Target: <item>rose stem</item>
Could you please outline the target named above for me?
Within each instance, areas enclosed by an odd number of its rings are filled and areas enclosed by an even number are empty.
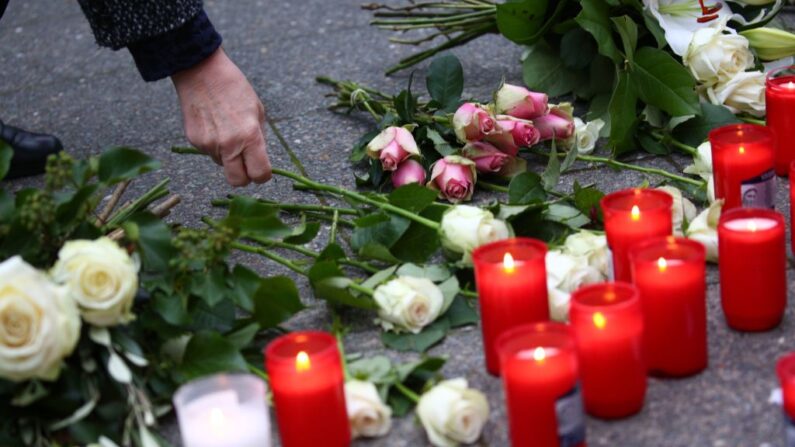
[[[656,131],[654,131],[650,134],[661,142],[670,144],[676,148],[690,155],[695,155],[698,153],[697,149],[691,146],[681,142],[675,139],[669,135],[665,135]]]
[[[117,226],[135,212],[146,207],[153,202],[169,194],[166,186],[170,180],[165,178],[137,199],[126,205],[117,211],[114,216],[109,218],[106,227],[110,227]]]
[[[401,393],[415,403],[415,404],[419,402],[420,396],[416,393],[401,383],[397,381],[394,385]]]
[[[296,204],[282,203],[260,199],[257,200],[260,202],[287,211],[312,211],[326,213],[332,213],[337,212],[341,215],[353,215],[358,216],[359,212],[353,208],[340,208],[326,205]],[[213,199],[211,202],[213,206],[224,207],[228,206],[232,201],[228,199]],[[229,198],[234,198],[237,196],[232,196]]]
[[[117,185],[110,198],[108,202],[97,217],[96,226],[100,226],[104,225],[117,205],[127,188],[130,184],[132,180],[125,180]]]

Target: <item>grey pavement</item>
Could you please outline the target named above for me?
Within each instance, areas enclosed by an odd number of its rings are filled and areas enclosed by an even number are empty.
[[[147,85],[140,80],[128,54],[98,48],[74,0],[12,0],[0,29],[0,120],[60,135],[69,151],[81,156],[98,153],[105,147],[122,144],[145,149],[162,161],[165,168],[135,185],[128,194],[137,194],[164,177],[171,177],[171,189],[185,198],[172,217],[177,222],[197,226],[201,216],[215,213],[209,201],[234,191],[225,184],[221,170],[201,158],[171,155],[168,148],[185,144],[176,98],[169,80]],[[372,125],[360,117],[344,117],[325,110],[327,89],[313,82],[317,74],[357,80],[390,92],[402,88],[408,79],[405,73],[387,79],[382,74],[385,67],[408,53],[409,49],[389,44],[386,34],[367,26],[369,15],[357,7],[362,0],[240,0],[205,2],[210,16],[224,37],[226,50],[245,72],[268,107],[269,114],[315,179],[351,187],[354,182],[346,159],[349,148]],[[593,446],[650,447],[739,447],[784,446],[781,410],[767,402],[770,392],[776,385],[774,366],[777,357],[795,348],[792,305],[781,327],[761,334],[741,334],[728,329],[720,312],[717,269],[710,266],[708,302],[710,367],[696,377],[676,380],[651,379],[644,410],[633,418],[612,422],[588,419],[588,445]],[[466,328],[454,332],[430,354],[450,357],[443,371],[447,377],[463,376],[487,394],[493,412],[479,446],[507,446],[507,425],[500,382],[485,373],[478,329]],[[465,65],[468,95],[486,100],[503,77],[516,84],[522,80],[518,60],[522,50],[496,36],[485,37],[455,51]],[[561,178],[560,190],[570,188],[575,179],[582,183],[594,182],[606,192],[637,185],[647,179],[643,175],[580,165],[577,170]],[[349,351],[373,354],[385,352],[367,316],[352,312],[345,319],[354,328],[345,341]],[[411,416],[396,421],[389,437],[355,443],[364,446],[419,446],[428,444],[422,430]],[[308,310],[292,319],[287,326],[294,329],[326,327],[331,322],[324,304],[314,300],[304,280],[297,278]],[[287,201],[312,201],[307,195],[292,191],[288,182],[278,179],[265,186],[252,186],[236,192]],[[271,134],[268,138],[273,165],[290,169],[289,156]],[[285,274],[285,270],[250,255],[237,259],[265,274]],[[674,171],[687,161],[657,159],[642,162]],[[788,213],[787,185],[782,180],[778,197],[779,210]],[[169,438],[177,440],[176,428],[172,421],[161,428]],[[13,188],[40,183],[40,177],[13,182]],[[417,355],[386,352],[392,359],[411,360]]]

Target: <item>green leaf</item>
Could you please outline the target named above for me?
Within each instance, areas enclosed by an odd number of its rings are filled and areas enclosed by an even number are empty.
[[[11,159],[13,158],[13,151],[11,147],[7,144],[4,141],[0,140],[0,180],[2,180],[7,174],[9,170],[10,166]]]
[[[578,70],[587,68],[591,63],[597,53],[597,48],[596,43],[591,35],[582,28],[577,27],[570,30],[563,35],[560,46],[560,57],[567,68]]]
[[[413,72],[410,76],[407,89],[400,92],[394,99],[394,103],[395,109],[399,117],[404,124],[414,124],[414,116],[417,106],[417,101],[411,92],[411,88],[413,80]]]
[[[369,381],[376,384],[392,383],[397,378],[391,362],[388,357],[382,355],[378,355],[373,357],[359,359],[348,364],[348,369],[352,377],[359,380]]]
[[[176,252],[171,242],[171,232],[166,223],[149,213],[139,213],[131,216],[127,221],[122,224],[128,238],[137,244],[138,250],[142,256],[143,266],[150,271],[168,271],[170,261]]]
[[[248,364],[233,343],[225,338],[220,334],[213,332],[199,332],[192,337],[186,348],[182,364],[178,367],[178,371],[187,381],[211,374],[223,372],[245,372]]]
[[[668,147],[667,147],[658,140],[652,136],[649,132],[643,131],[637,132],[637,139],[640,145],[646,153],[650,153],[656,155],[667,155],[671,153]]]
[[[254,312],[254,304],[252,298],[260,286],[262,279],[257,273],[247,268],[240,264],[237,264],[232,271],[231,280],[231,287],[230,296],[235,302],[239,306],[243,309],[249,312]]]
[[[400,187],[389,194],[388,199],[391,204],[414,213],[420,213],[437,199],[438,192],[424,186],[414,183]]]
[[[509,0],[504,3],[497,5],[496,21],[499,32],[508,39],[520,45],[528,45],[534,43],[539,36],[538,30],[544,22],[548,6],[548,0]]]
[[[347,306],[364,309],[375,309],[376,305],[370,297],[356,297],[351,294],[347,287],[351,282],[340,269],[334,261],[321,261],[314,264],[308,274],[309,279],[316,296],[332,303]]]
[[[545,92],[551,97],[564,95],[570,93],[582,80],[582,76],[577,72],[566,67],[559,55],[544,42],[539,42],[528,50],[529,52],[523,63],[523,79],[526,85],[532,90]]]
[[[448,320],[440,317],[437,321],[426,327],[419,334],[407,333],[384,332],[381,337],[382,341],[386,347],[400,351],[424,352],[436,344],[443,340],[450,328],[450,324]]]
[[[551,204],[545,212],[545,216],[548,220],[566,225],[573,229],[578,229],[590,223],[590,219],[584,215],[581,211],[574,207],[563,204]]]
[[[294,282],[289,278],[285,276],[274,276],[276,277],[265,278],[260,281],[260,286],[252,297],[254,304],[254,309],[253,316],[260,325],[262,329],[272,328],[287,320],[295,314],[305,308],[300,299],[298,290]]]
[[[685,67],[675,60],[671,55],[664,51],[649,47],[645,47],[637,50],[631,73],[631,83],[635,89],[638,97],[646,103],[658,107],[672,116],[696,115],[700,113],[698,96],[695,91],[695,80]]]
[[[710,131],[715,128],[730,124],[739,123],[741,122],[733,113],[723,106],[707,103],[705,102],[700,104],[701,114],[675,127],[673,131],[673,136],[681,142],[694,147],[699,145],[706,140]]]
[[[449,320],[451,328],[456,328],[469,325],[476,324],[479,322],[479,317],[477,312],[473,305],[467,300],[464,297],[458,296],[453,301],[445,316]]]
[[[637,46],[638,32],[637,25],[628,15],[617,17],[612,17],[611,20],[618,33],[621,38],[624,50],[624,54],[629,63],[632,63],[634,59],[634,54]]]
[[[228,290],[225,277],[227,276],[226,266],[211,269],[208,273],[191,276],[191,292],[203,300],[210,307],[214,306],[226,297]]]
[[[618,83],[612,97],[608,108],[611,125],[611,131],[609,140],[609,144],[613,147],[613,152],[614,156],[634,150],[633,143],[633,132],[636,127],[639,120],[636,112],[637,98],[635,91],[629,79],[629,75],[625,72],[619,72]]]
[[[429,93],[432,98],[441,105],[443,109],[448,109],[457,107],[460,101],[464,86],[464,71],[458,58],[451,54],[435,58],[429,68],[426,84]]]
[[[379,129],[374,131],[371,131],[365,134],[357,141],[352,150],[349,159],[352,163],[358,163],[363,160],[366,156],[366,148],[370,141],[371,141],[380,133]]]
[[[203,330],[223,332],[229,331],[234,327],[236,320],[236,308],[234,302],[230,299],[224,298],[213,306],[209,306],[206,302],[199,300],[195,301],[195,305],[191,312],[192,323],[191,328],[195,330]]]
[[[279,219],[278,214],[278,207],[263,202],[251,197],[245,196],[236,196],[230,203],[228,216],[226,220],[229,224],[239,229],[242,235],[246,235],[269,238],[280,238],[292,235],[292,230]]]
[[[284,242],[292,244],[302,245],[311,242],[318,234],[321,226],[319,222],[310,222],[308,223],[303,223],[299,226],[293,228],[291,236],[284,238]]]
[[[560,161],[557,155],[557,148],[554,140],[553,139],[551,146],[550,154],[547,166],[541,177],[543,181],[543,186],[545,190],[550,190],[556,188],[560,176],[561,170]],[[576,148],[571,148],[569,152],[576,152]]]
[[[101,181],[107,184],[113,184],[130,179],[147,172],[158,169],[161,166],[159,162],[138,150],[126,147],[118,147],[107,150],[99,156],[99,163],[98,176]]]
[[[645,27],[651,34],[654,38],[657,44],[657,47],[660,49],[664,48],[667,44],[667,40],[665,38],[665,32],[654,17],[649,11],[644,9],[643,14],[643,18]]]
[[[575,181],[574,188],[574,203],[576,208],[586,216],[591,217],[596,217],[600,222],[602,219],[600,200],[606,195],[594,187],[583,188]]]
[[[409,227],[398,241],[391,247],[390,252],[396,257],[402,261],[409,262],[424,263],[439,249],[441,245],[438,231],[422,224],[416,222],[412,222]]]
[[[546,192],[543,187],[541,177],[537,174],[531,172],[527,172],[514,177],[509,185],[509,203],[512,205],[523,205],[543,202],[546,198]]]
[[[397,270],[397,266],[392,266],[385,269],[379,271],[375,273],[361,283],[362,286],[370,288],[375,288],[381,284],[394,275],[395,271]]]
[[[444,138],[439,132],[429,127],[425,126],[420,129],[420,132],[424,131],[425,137],[432,142],[435,150],[442,156],[454,155],[457,150],[449,143]]]
[[[402,265],[397,271],[398,276],[410,276],[428,279],[434,282],[440,282],[445,280],[451,276],[450,270],[445,266],[436,264],[432,264],[425,266],[420,266],[410,263]]]
[[[599,53],[611,59],[617,64],[621,63],[623,59],[615,45],[612,33],[612,29],[610,19],[610,13],[608,5],[601,0],[581,0],[582,11],[577,16],[575,20],[579,25],[593,36],[597,43]]]
[[[230,333],[225,335],[225,338],[238,349],[244,349],[251,343],[260,329],[259,323],[251,323],[240,328]]]
[[[354,221],[356,227],[353,232],[351,240],[352,247],[356,250],[361,251],[366,245],[377,244],[382,245],[387,248],[391,248],[405,233],[410,225],[410,220],[397,216],[391,216],[384,213],[377,213],[365,216]]]
[[[153,296],[153,310],[158,316],[171,325],[180,326],[186,325],[191,320],[184,305],[183,301],[179,296],[162,293],[159,293]]]

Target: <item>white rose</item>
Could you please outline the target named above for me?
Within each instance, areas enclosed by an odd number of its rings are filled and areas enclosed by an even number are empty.
[[[108,238],[104,237],[94,241],[84,240],[69,241],[63,246],[58,255],[58,259],[50,274],[56,282],[66,285],[69,294],[79,306],[83,319],[96,326],[113,326],[127,323],[135,318],[132,312],[133,301],[138,287],[138,264],[115,242]]]
[[[715,202],[707,209],[701,212],[691,223],[687,231],[686,236],[701,243],[705,247],[707,261],[718,263],[718,235],[717,231],[718,223],[720,218],[723,201],[720,200]]]
[[[586,123],[581,119],[575,116],[574,121],[575,127],[574,146],[580,155],[586,155],[592,153],[599,138],[600,133],[605,124],[604,120],[598,119]]]
[[[432,445],[439,447],[451,447],[456,446],[460,443],[473,443],[478,439],[489,416],[489,407],[485,396],[479,391],[469,388],[466,379],[460,378],[441,382],[421,396],[417,406],[417,414],[427,433]]]
[[[457,205],[444,213],[441,223],[441,237],[442,245],[447,249],[457,253],[462,253],[464,262],[471,263],[470,255],[473,250],[481,245],[508,238],[510,233],[506,223],[494,217],[492,213],[475,206],[463,205]]]
[[[686,167],[683,172],[686,173],[700,176],[704,180],[711,178],[713,172],[711,143],[708,140],[697,147],[697,153],[693,155],[693,164]]]
[[[722,24],[716,26],[698,29],[694,34],[687,51],[683,57],[683,64],[689,68],[694,77],[703,84],[710,86],[721,82],[725,82],[754,65],[754,54],[750,51],[748,39],[733,32]]]
[[[582,257],[586,259],[589,265],[601,273],[605,278],[608,276],[609,264],[609,254],[606,237],[605,235],[598,235],[586,230],[581,230],[567,237],[563,246],[563,251],[567,254],[577,257]]]
[[[70,356],[79,338],[81,322],[76,305],[66,294],[64,289],[56,285],[45,275],[28,264],[18,255],[0,264],[0,377],[13,381],[22,381],[35,378],[46,380],[57,380],[64,357]]]
[[[683,236],[683,228],[685,222],[692,222],[697,214],[697,210],[694,204],[688,199],[683,196],[681,191],[677,188],[672,186],[664,186],[655,189],[668,193],[673,199],[672,210],[672,224],[674,236]]]
[[[606,278],[600,271],[590,265],[586,257],[569,255],[558,250],[550,250],[545,258],[551,318],[556,321],[567,321],[570,301],[570,294],[584,285],[602,281]]]
[[[429,279],[406,276],[401,276],[377,287],[374,293],[374,299],[378,306],[378,316],[383,327],[387,330],[405,330],[416,334],[429,324],[435,321],[443,310],[444,298],[442,291]]]
[[[707,197],[710,204],[714,203],[716,201],[715,190],[714,178],[711,174],[709,177],[705,179],[707,183]]]
[[[382,402],[381,398],[374,384],[369,382],[356,380],[349,380],[344,387],[347,412],[353,438],[362,437],[378,437],[387,434],[391,427],[391,420],[392,410]]]
[[[765,73],[757,71],[739,73],[729,80],[721,83],[707,90],[708,98],[713,104],[727,106],[734,114],[744,112],[759,117],[764,116],[766,111],[765,102]]]

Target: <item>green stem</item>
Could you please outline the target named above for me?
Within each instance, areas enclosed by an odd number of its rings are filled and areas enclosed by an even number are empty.
[[[374,20],[370,22],[371,25],[378,26],[412,25],[425,25],[446,24],[466,19],[479,18],[493,16],[496,12],[496,7],[492,10],[488,10],[488,9],[475,12],[450,15],[446,15],[442,17],[436,16],[428,18],[388,19],[390,20]]]
[[[260,202],[267,204],[286,211],[309,211],[327,213],[338,213],[341,215],[349,215],[358,216],[359,212],[353,208],[343,208],[325,205],[299,204],[283,203],[267,200],[259,199]],[[215,199],[211,202],[213,206],[223,207],[228,206],[232,201],[228,199]],[[237,196],[233,196],[230,198],[234,198]]]
[[[760,125],[765,126],[767,121],[758,119],[745,116],[741,116],[740,119],[745,122],[748,123]]]
[[[414,402],[415,404],[419,402],[420,396],[416,393],[401,383],[399,382],[394,384],[395,388],[399,390],[402,394]]]
[[[336,210],[333,215],[333,217],[332,224],[330,230],[329,240],[332,244],[336,243],[337,233],[339,218],[339,214]]]
[[[281,256],[264,249],[244,244],[237,242],[233,242],[230,246],[234,249],[254,254],[260,255],[281,264],[299,274],[306,276],[307,272],[290,260]]]
[[[424,217],[393,205],[389,203],[382,202],[353,191],[316,182],[305,177],[292,172],[277,168],[273,169],[274,174],[288,178],[317,190],[328,192],[341,196],[366,204],[371,205],[394,214],[408,219],[436,230],[440,230],[440,224]]]
[[[145,208],[155,201],[166,196],[169,192],[166,187],[170,181],[170,179],[164,179],[154,186],[141,196],[129,204],[119,209],[113,217],[109,218],[105,227],[107,229],[115,227],[122,223],[134,213]]]
[[[254,367],[253,365],[247,364],[247,368],[249,372],[261,378],[264,382],[269,382],[269,376],[263,371],[258,368]]]
[[[460,289],[459,292],[460,295],[471,298],[478,298],[479,294],[475,291],[471,291],[466,289]]]
[[[665,135],[656,131],[651,132],[651,134],[654,138],[656,138],[663,143],[667,143],[680,150],[690,155],[697,155],[698,152],[696,148],[681,142],[675,139],[669,135]]]
[[[505,193],[509,193],[509,188],[505,186],[499,185],[481,180],[478,180],[476,185],[486,190]]]
[[[346,359],[343,336],[342,331],[337,329],[337,324],[338,318],[335,314],[335,325],[334,335],[336,339],[343,369],[344,379],[347,382],[351,377],[350,373]]]
[[[355,282],[351,282],[348,286],[349,289],[357,291],[365,294],[371,297],[374,295],[374,290],[364,286]]]

